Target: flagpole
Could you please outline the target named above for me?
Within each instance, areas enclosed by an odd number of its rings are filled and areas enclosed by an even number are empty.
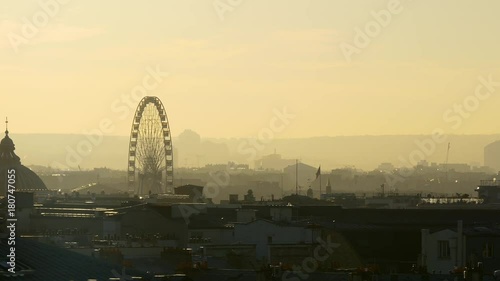
[[[296,159],[296,195],[298,195],[298,159]]]

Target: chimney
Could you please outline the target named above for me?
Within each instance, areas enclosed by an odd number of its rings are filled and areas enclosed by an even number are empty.
[[[430,233],[429,229],[422,229],[421,232],[421,258],[420,265],[426,267],[427,265],[427,246],[429,238]]]

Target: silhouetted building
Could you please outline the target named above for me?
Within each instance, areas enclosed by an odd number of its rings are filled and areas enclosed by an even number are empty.
[[[230,194],[229,197],[229,203],[232,204],[237,204],[239,200],[239,195],[237,194]]]
[[[188,195],[190,199],[197,198],[201,199],[203,195],[203,186],[200,186],[188,184],[189,185],[180,186],[175,188],[175,194],[180,195]]]
[[[256,191],[265,190],[279,190],[280,186],[279,187],[279,182],[262,181],[258,180],[260,181],[249,181],[248,184],[250,186],[256,190]]]
[[[174,180],[174,186],[194,185],[201,186],[205,186],[206,184],[206,182],[201,179],[192,177],[188,178],[182,177],[183,176],[179,177],[176,174],[176,178]]]
[[[254,163],[256,171],[257,170],[275,170],[280,171],[284,169],[286,167],[295,163],[295,160],[291,159],[283,159],[281,155],[279,154],[274,153],[274,154],[267,155],[258,160]]]
[[[239,164],[235,162],[231,161],[229,161],[227,167],[230,170],[249,170],[249,165],[247,164]]]
[[[377,170],[381,171],[390,172],[394,170],[395,168],[392,163],[385,162],[378,165]]]
[[[326,194],[331,194],[332,192],[332,188],[330,180],[330,179],[329,177],[326,185]]]
[[[485,146],[484,151],[484,165],[492,168],[496,170],[496,171],[500,171],[500,140],[489,144]]]
[[[428,229],[422,229],[422,242],[421,263],[426,267],[429,272],[443,273],[447,273],[455,267],[466,267],[470,270],[476,268],[480,262],[482,273],[490,275],[497,269],[500,258],[493,253],[500,251],[500,229],[485,227],[472,227],[464,228],[461,222],[459,222],[456,229],[445,229],[431,233]]]
[[[477,197],[484,200],[483,202],[487,204],[490,203],[500,203],[500,182],[495,179],[493,180],[482,180],[479,186],[474,190],[478,193]]]
[[[121,271],[121,266],[107,262],[101,260],[52,245],[25,238],[19,238],[16,241],[16,256],[15,275],[10,274],[4,266],[0,272],[0,280],[116,280],[117,273]],[[131,279],[140,278],[146,274],[136,269],[128,269],[127,272]],[[8,245],[7,239],[2,238],[0,242],[0,252],[7,253],[11,246]],[[17,264],[17,260],[22,261]]]
[[[249,189],[246,195],[244,195],[244,201],[247,202],[255,202],[255,197],[253,193],[253,190]]]
[[[307,196],[310,198],[314,198],[314,196],[312,188],[309,188],[307,191]]]
[[[445,171],[453,171],[463,173],[470,172],[471,170],[471,169],[470,165],[463,163],[449,163],[447,164],[440,164],[439,167]]]
[[[287,176],[289,182],[291,182],[295,183],[297,172],[298,169],[298,185],[303,187],[305,186],[309,186],[309,182],[310,184],[316,177],[317,168],[306,164],[302,163],[299,162],[297,166],[297,164],[290,165],[285,168],[284,167],[284,172]]]
[[[14,153],[15,147],[14,142],[9,136],[9,131],[6,129],[4,138],[0,143],[0,175],[1,179],[0,194],[5,194],[7,185],[8,175],[12,176],[15,172],[15,191],[46,191],[47,188],[39,176],[28,168],[22,165],[19,157]]]

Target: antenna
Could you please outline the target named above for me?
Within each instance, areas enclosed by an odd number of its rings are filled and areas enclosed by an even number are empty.
[[[8,117],[6,117],[5,122],[6,126],[6,130],[5,133],[8,134]]]
[[[448,164],[449,157],[450,145],[451,143],[449,142],[448,144],[446,158],[445,166],[446,172],[446,180],[448,180],[448,169],[449,171]]]

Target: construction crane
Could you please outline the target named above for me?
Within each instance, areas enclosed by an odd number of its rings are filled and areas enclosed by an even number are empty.
[[[447,149],[446,162],[445,163],[447,168],[448,164],[449,156],[450,147],[450,143],[449,141]]]
[[[446,172],[446,178],[447,182],[449,180],[448,175],[449,168],[448,167],[449,156],[450,146],[450,141],[448,144],[446,158],[445,166]]]

